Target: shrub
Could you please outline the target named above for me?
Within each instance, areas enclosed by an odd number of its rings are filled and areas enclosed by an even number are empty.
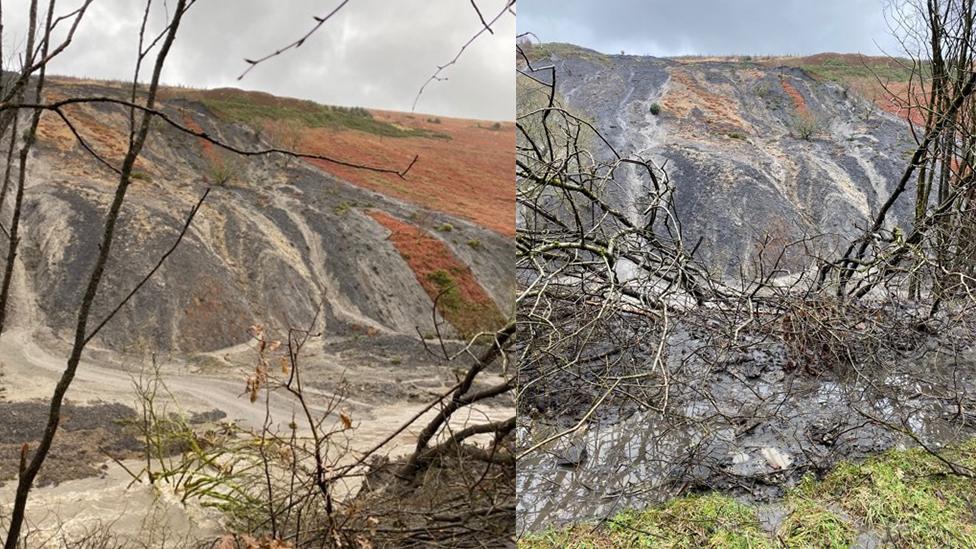
[[[822,131],[823,127],[823,122],[811,114],[805,113],[794,115],[791,126],[791,132],[794,137],[809,141],[813,139],[816,135]]]
[[[455,285],[454,279],[446,270],[439,269],[428,274],[428,279],[436,285],[441,290],[445,290]]]
[[[204,171],[207,180],[214,186],[224,186],[240,178],[242,171],[242,167],[238,158],[227,155],[222,155],[208,160]]]
[[[130,175],[130,179],[134,181],[147,181],[147,182],[152,180],[149,174],[143,171],[137,170],[133,170]]]
[[[659,104],[655,102],[651,104],[649,110],[651,114],[655,116],[659,115],[661,108]]]

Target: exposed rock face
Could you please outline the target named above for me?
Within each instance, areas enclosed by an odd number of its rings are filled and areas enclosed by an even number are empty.
[[[98,342],[111,348],[191,352],[213,350],[248,341],[248,326],[259,322],[281,337],[287,327],[307,327],[321,304],[318,328],[330,334],[432,332],[432,301],[388,237],[389,231],[366,214],[372,208],[411,223],[444,241],[456,260],[467,266],[504,314],[508,314],[513,293],[511,239],[462,219],[402,202],[345,182],[309,164],[273,156],[242,158],[228,154],[159,122],[145,148],[129,193],[90,325],[96,324],[154,265],[175,240],[189,210],[210,183],[229,177],[225,184],[215,186],[184,241],[152,279],[101,333]],[[69,337],[103,229],[103,218],[118,178],[88,155],[55,116],[45,115],[29,168],[23,223],[24,229],[13,308],[14,323],[49,327],[60,335]],[[117,163],[123,153],[128,119],[120,107],[100,104],[71,109],[69,113],[90,146]],[[247,126],[225,122],[199,103],[170,98],[163,108],[174,120],[200,129],[242,149],[267,148],[258,131]],[[96,83],[54,85],[51,95],[105,95],[113,89]],[[451,232],[435,232],[434,227],[450,223]]]
[[[701,238],[700,257],[727,275],[749,267],[765,234],[773,238],[773,248],[803,236],[826,235],[818,244],[828,247],[844,241],[877,212],[905,169],[915,145],[905,122],[881,110],[837,84],[818,81],[799,68],[769,66],[745,61],[679,60],[604,54],[560,44],[540,46],[536,66],[555,65],[558,95],[569,108],[592,120],[621,154],[642,157],[663,164],[676,187],[675,202],[689,247]],[[618,189],[614,200],[638,217],[641,188],[633,174]],[[911,189],[894,209],[900,223],[911,218]],[[787,258],[787,267],[800,269],[805,261],[796,254]]]

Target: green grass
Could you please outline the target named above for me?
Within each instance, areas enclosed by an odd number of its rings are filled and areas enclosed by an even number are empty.
[[[945,465],[923,450],[914,449],[888,453],[860,464],[847,463],[840,466],[820,483],[804,482],[796,492],[815,501],[835,500],[841,508],[865,526],[877,531],[893,533],[899,544],[930,547],[976,547],[976,481],[948,473]],[[976,443],[972,442],[960,448],[947,453],[947,457],[970,468],[976,467]]]
[[[418,128],[406,128],[375,119],[367,109],[329,106],[302,100],[256,101],[244,96],[203,97],[202,102],[205,106],[223,119],[250,125],[266,120],[284,120],[293,121],[305,127],[355,130],[382,136],[402,138],[411,137],[443,138],[450,139],[446,134]]]
[[[859,532],[870,531],[889,546],[906,547],[976,547],[976,480],[951,474],[940,460],[920,449],[890,451],[859,463],[843,463],[821,480],[806,478],[788,492],[783,502],[788,514],[774,533],[760,529],[756,507],[719,494],[710,494],[680,498],[650,509],[624,511],[599,527],[583,524],[564,529],[535,533],[520,540],[519,546],[528,549],[541,549],[561,547],[596,549],[614,547],[681,548],[707,547],[760,548],[786,546],[792,548],[839,548],[852,546]],[[965,467],[976,468],[976,440],[943,453],[947,458]]]
[[[727,548],[749,548],[772,547],[760,527],[755,509],[727,497],[715,494],[682,498],[673,500],[663,507],[638,512],[626,511],[614,518],[608,529],[617,541],[632,547],[660,547],[662,542],[671,547],[689,548],[702,547]]]
[[[427,278],[438,290],[441,295],[437,302],[438,310],[446,320],[451,323],[463,338],[469,339],[482,332],[492,332],[504,325],[506,320],[493,302],[479,303],[465,298],[458,287],[455,274],[442,269],[428,273]]]
[[[819,79],[843,83],[854,79],[879,77],[884,81],[905,82],[911,77],[911,69],[906,67],[886,65],[867,66],[862,64],[852,63],[847,63],[837,60],[828,60],[819,64],[803,64],[803,68]]]
[[[434,284],[441,292],[443,292],[438,302],[441,308],[453,311],[457,311],[463,307],[464,301],[457,287],[456,282],[453,276],[445,270],[437,270],[428,274],[428,280]]]
[[[849,547],[855,540],[855,531],[852,524],[833,510],[824,505],[818,500],[806,498],[799,494],[795,494],[789,498],[788,503],[790,513],[779,528],[779,534],[788,547],[819,547],[837,549]]]
[[[546,43],[532,44],[528,49],[527,53],[531,59],[538,59],[555,56],[566,57],[573,57],[609,65],[611,61],[610,57],[597,51],[567,43],[554,43]]]

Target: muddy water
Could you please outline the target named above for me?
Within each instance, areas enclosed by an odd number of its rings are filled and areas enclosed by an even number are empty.
[[[536,531],[569,523],[604,519],[625,508],[640,508],[664,501],[676,493],[715,489],[760,502],[775,501],[805,474],[824,472],[843,459],[859,459],[893,447],[911,447],[921,441],[933,448],[976,436],[975,418],[959,414],[957,404],[976,405],[976,363],[971,355],[944,365],[937,356],[907,360],[903,370],[845,380],[787,375],[768,363],[748,377],[734,368],[709,374],[692,390],[676,396],[672,411],[666,417],[658,412],[639,411],[590,423],[588,427],[520,459],[517,474],[519,532]],[[556,426],[538,422],[522,424],[518,433],[523,449],[558,432]],[[571,448],[577,452],[584,447],[587,458],[574,467],[559,466]]]
[[[131,483],[132,479],[121,466],[107,464],[104,477],[68,481],[56,486],[39,487],[33,490],[28,505],[28,525],[32,547],[63,547],[66,540],[78,539],[103,527],[110,527],[113,533],[143,542],[145,547],[173,547],[190,546],[192,541],[213,538],[221,533],[219,513],[192,502],[185,504],[166,486],[151,487],[147,484]],[[14,483],[8,483],[0,489],[0,501],[9,502],[13,499]],[[124,465],[138,471],[140,463],[128,460]]]
[[[111,524],[113,532],[141,541],[164,535],[171,537],[168,547],[189,546],[182,540],[208,539],[221,532],[220,515],[191,501],[185,504],[165,486],[155,487],[135,482],[120,464],[105,462],[102,477],[74,480],[33,490],[28,505],[28,521],[36,530],[37,547],[60,547],[59,536],[77,536],[101,524]],[[272,427],[285,432],[293,418],[301,418],[303,413],[295,399],[279,395],[273,397],[267,410],[262,400],[252,403],[244,393],[239,369],[232,370],[235,377],[200,374],[179,361],[162,364],[162,378],[171,394],[165,405],[168,410],[187,413],[220,410],[227,414],[226,419],[247,428],[260,429],[268,412]],[[13,330],[0,337],[0,359],[6,400],[48,399],[64,365],[61,354],[38,343],[36,334],[23,330]],[[337,434],[332,441],[345,456],[337,465],[351,463],[357,453],[372,448],[426,407],[423,401],[368,402],[347,399],[342,409],[352,417],[353,429]],[[95,352],[84,359],[67,397],[74,402],[118,402],[132,406],[134,399],[133,368],[116,361],[107,353]],[[438,412],[436,408],[424,414],[383,448],[380,454],[395,457],[410,452],[422,427]],[[451,421],[450,429],[457,430],[472,421],[497,421],[511,416],[514,410],[504,406],[484,406],[459,412]],[[307,393],[313,412],[322,413],[334,393],[308,388]],[[15,483],[8,482],[0,487],[0,513],[6,512],[14,497]],[[337,494],[354,494],[359,488],[359,477],[354,477],[342,486],[337,486]],[[143,464],[127,460],[123,465],[138,472]],[[341,421],[337,415],[326,420],[326,428]],[[486,383],[498,383],[498,379],[487,375]],[[303,436],[302,422],[298,420],[299,436]]]

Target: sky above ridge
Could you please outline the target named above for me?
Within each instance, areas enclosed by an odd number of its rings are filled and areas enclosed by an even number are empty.
[[[449,62],[482,25],[469,0],[351,0],[300,48],[289,51],[257,67],[241,80],[236,79],[247,67],[244,58],[260,58],[299,38],[315,25],[314,16],[323,16],[341,4],[340,0],[198,0],[186,14],[163,74],[164,84],[211,88],[229,86],[315,100],[321,103],[409,111],[420,88],[438,66]],[[494,34],[483,33],[442,76],[448,79],[430,84],[417,103],[417,112],[472,118],[506,120],[514,118],[514,13],[505,13],[493,27]],[[146,3],[138,0],[94,0],[77,32],[75,42],[50,66],[51,73],[93,78],[131,80],[139,27]],[[3,1],[4,55],[23,47],[29,0]],[[157,33],[165,26],[167,8],[172,9],[174,0],[154,0],[150,28]],[[484,17],[489,20],[502,11],[507,0],[476,0]],[[65,14],[80,6],[82,0],[60,0],[55,14]],[[49,2],[38,2],[45,9]]]
[[[543,42],[567,42],[610,54],[620,53],[660,56],[697,55],[806,55],[824,52],[863,53],[868,55],[901,54],[900,46],[892,36],[886,17],[890,13],[890,0],[603,0],[521,0],[517,28],[517,33],[532,32]]]

